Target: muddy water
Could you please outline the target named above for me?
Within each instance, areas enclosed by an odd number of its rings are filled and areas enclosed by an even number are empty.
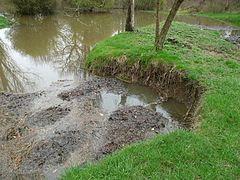
[[[48,179],[55,179],[67,167],[74,165],[80,165],[86,161],[98,159],[105,155],[130,143],[145,139],[158,134],[164,134],[183,127],[181,121],[187,110],[184,105],[173,100],[163,102],[156,91],[146,87],[132,84],[126,84],[114,79],[96,77],[81,68],[83,62],[94,45],[99,41],[123,31],[125,19],[123,12],[118,12],[111,14],[86,14],[73,17],[66,14],[47,17],[22,17],[16,18],[16,24],[12,28],[0,30],[1,47],[0,70],[0,91],[4,91],[0,96],[0,175],[0,179],[9,177],[22,178],[31,178],[40,179],[44,177]],[[180,16],[178,20],[201,26],[223,27],[227,29],[232,29],[226,24],[205,18],[187,17]],[[154,23],[154,14],[142,12],[137,14],[137,27]],[[12,92],[24,94],[8,94]]]
[[[70,17],[67,15],[57,15],[49,17],[22,17],[16,18],[16,25],[10,29],[4,29],[0,30],[0,38],[4,43],[6,45],[5,50],[13,60],[11,66],[20,69],[13,73],[9,72],[0,72],[0,78],[6,76],[4,86],[1,82],[0,90],[17,92],[22,91],[27,92],[31,92],[48,87],[51,83],[61,79],[72,79],[77,82],[83,77],[87,75],[80,67],[92,47],[98,42],[108,37],[123,31],[125,19],[123,12],[119,11],[120,12],[109,14],[86,14],[75,17]],[[209,19],[204,17],[184,16],[178,16],[177,20],[204,27],[216,29],[232,29],[229,25],[223,22]],[[136,19],[138,28],[139,27],[154,23],[154,13],[139,12]],[[240,31],[234,31],[235,35]],[[18,83],[12,83],[13,79]]]

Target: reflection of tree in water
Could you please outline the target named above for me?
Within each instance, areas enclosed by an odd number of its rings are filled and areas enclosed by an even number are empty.
[[[60,15],[48,17],[39,17],[35,18],[31,17],[21,17],[17,19],[18,25],[11,30],[11,41],[13,44],[14,48],[26,56],[27,55],[31,56],[34,61],[38,64],[47,63],[53,63],[53,65],[63,73],[76,73],[80,72],[80,67],[82,63],[87,56],[91,48],[98,42],[124,30],[125,18],[123,12],[114,13],[92,14],[81,14],[76,17],[66,16]],[[136,20],[140,22],[143,18],[140,15]],[[149,19],[154,19],[151,15]]]
[[[56,57],[54,63],[60,68],[62,72],[75,72],[73,73],[79,72],[82,63],[83,63],[91,49],[96,43],[105,38],[110,36],[114,33],[119,30],[118,22],[115,21],[115,17],[108,14],[86,14],[75,17],[65,17],[59,20],[59,25],[60,29],[59,31],[58,38],[53,41],[52,48],[53,52],[52,56]]]
[[[18,17],[17,21],[19,25],[14,26],[11,30],[11,41],[13,44],[14,48],[20,52],[25,55],[28,55],[32,57],[37,61],[48,61],[52,60],[47,58],[49,51],[51,48],[51,42],[57,35],[58,30],[57,27],[57,21],[52,16],[46,17],[38,17],[24,16],[19,18]]]
[[[127,99],[127,95],[126,94],[122,94],[120,99],[121,99],[119,104],[124,107],[125,105],[126,107]]]
[[[9,56],[7,53],[6,48],[1,40],[0,41],[0,91],[11,92],[23,92],[24,90],[24,85],[27,81],[27,79],[23,72],[21,70],[13,61]]]
[[[57,57],[54,61],[57,66],[64,72],[79,72],[81,65],[86,58],[92,47],[98,42],[117,33],[122,32],[125,28],[125,12],[122,11],[113,13],[93,14],[81,14],[75,17],[70,16],[66,16],[59,18],[58,23],[59,31],[58,38],[53,41],[52,48],[53,52],[52,56]],[[142,22],[144,18],[148,17],[149,23],[153,22],[154,19],[152,15],[143,14],[139,14],[136,20],[139,25],[145,25],[146,21]]]
[[[81,15],[78,17],[58,16],[33,18],[31,17],[22,17],[17,20],[19,25],[11,29],[11,41],[13,44],[14,48],[26,56],[27,55],[31,56],[36,63],[52,63],[63,72],[75,73],[79,71],[81,64],[86,57],[93,45],[103,39],[110,36],[119,29],[118,22],[114,22],[117,16],[113,16],[110,14],[91,14],[87,15]]]
[[[157,110],[157,107],[160,101],[160,96],[159,98],[158,93],[150,88],[142,86],[135,84],[130,84],[132,85],[127,85],[125,86],[127,91],[120,94],[102,91],[101,93],[97,94],[94,104],[98,107],[110,109],[111,110],[120,107],[131,106],[135,106],[139,105],[148,107],[155,111]]]
[[[61,71],[62,72],[68,72],[75,73],[79,72],[79,70],[81,66],[82,60],[85,59],[90,50],[90,47],[85,45],[81,43],[83,39],[83,37],[77,32],[73,32],[69,26],[65,25],[63,25],[58,35],[58,38],[53,41],[52,43],[51,56],[56,58],[53,58],[53,62]]]

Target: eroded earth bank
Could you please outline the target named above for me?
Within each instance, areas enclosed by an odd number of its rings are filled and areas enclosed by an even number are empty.
[[[168,118],[160,111],[156,108],[162,99],[160,98],[148,104],[127,104],[127,90],[124,83],[114,79],[108,78],[93,77],[90,79],[83,81],[77,86],[71,81],[65,80],[59,81],[51,85],[47,90],[39,92],[26,94],[16,94],[0,93],[0,114],[1,118],[0,125],[0,158],[1,162],[0,173],[0,179],[13,178],[20,178],[55,179],[62,173],[64,168],[74,165],[80,165],[88,161],[94,161],[128,144],[149,138],[157,134],[165,134],[185,126],[172,118]],[[101,100],[111,98],[111,95],[119,96],[120,105],[116,108],[104,109]],[[183,110],[182,115],[188,110]]]

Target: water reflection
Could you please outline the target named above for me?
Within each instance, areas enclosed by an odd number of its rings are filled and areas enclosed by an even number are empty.
[[[0,39],[3,39],[4,43],[8,43],[10,48],[7,52],[11,58],[15,60],[16,64],[22,67],[24,71],[37,74],[40,78],[32,77],[36,85],[35,90],[43,89],[51,84],[51,83],[60,79],[72,79],[78,81],[80,76],[86,73],[81,68],[81,66],[90,51],[96,43],[108,37],[115,35],[124,30],[125,22],[125,11],[117,11],[113,13],[93,14],[81,14],[77,16],[61,14],[45,17],[33,17],[25,16],[16,18],[16,24],[13,28],[5,30],[0,30]],[[215,27],[220,26],[228,27],[229,28],[227,24],[214,20],[203,17],[179,16],[177,20],[197,25],[202,25]],[[137,12],[136,19],[137,27],[145,26],[154,23],[155,19],[155,14],[146,12]],[[27,91],[33,91],[33,88],[28,88]],[[162,20],[166,18],[162,15]]]
[[[187,107],[183,104],[175,101],[176,100],[170,100],[166,102],[161,102],[161,101],[157,92],[147,87],[140,86],[136,84],[125,84],[127,91],[127,93],[119,94],[103,91],[98,95],[98,99],[95,101],[96,105],[100,107],[104,112],[109,113],[116,110],[120,107],[131,106],[144,106],[149,108],[153,110],[154,111],[159,112],[165,117],[169,119],[176,119],[180,120],[183,118],[187,111]]]
[[[0,39],[0,91],[11,92],[23,92],[24,90],[24,84],[28,82],[28,80],[24,73],[22,71],[18,66],[10,57],[7,53],[6,48],[7,48]]]
[[[16,18],[17,25],[1,34],[2,39],[9,41],[9,46],[12,47],[10,54],[13,59],[27,71],[36,73],[40,76],[41,80],[35,79],[37,86],[35,90],[44,88],[59,79],[72,79],[79,80],[80,74],[85,74],[81,68],[81,66],[93,46],[98,42],[108,37],[115,35],[124,30],[125,18],[125,12],[120,11],[112,14],[81,14],[78,16],[67,16],[62,14],[46,17],[33,17],[25,16]],[[144,13],[139,13],[137,20],[137,24],[140,26],[151,24],[154,20],[153,15]],[[33,91],[33,89],[29,89],[28,91]]]
[[[86,58],[88,54],[93,46],[95,44],[104,38],[109,36],[118,29],[112,16],[106,14],[98,15],[98,16],[91,14],[86,15],[81,15],[77,17],[64,17],[59,20],[59,30],[58,37],[54,39],[50,53],[53,53],[50,55],[56,58],[52,62],[63,72],[67,72],[75,74],[81,70],[81,65]],[[103,21],[108,22],[107,27]]]
[[[177,16],[176,19],[178,21],[185,22],[189,24],[197,25],[202,26],[211,27],[216,29],[218,27],[222,27],[229,28],[229,25],[225,22],[212,19],[205,17],[192,16],[188,16],[182,15],[184,16]]]
[[[58,31],[58,26],[55,18],[50,16],[46,18],[42,17],[19,17],[16,19],[17,25],[12,28],[11,29],[9,35],[10,33],[10,40],[12,44],[13,48],[22,54],[22,56],[26,56],[28,55],[32,57],[37,61],[42,60],[47,61],[51,61],[48,58],[49,51],[52,49],[52,43],[51,43],[54,38],[56,38]]]
[[[76,74],[81,71],[80,66],[83,61],[86,57],[93,45],[105,38],[117,33],[120,32],[123,27],[123,18],[119,18],[120,16],[105,14],[93,15],[95,14],[85,14],[77,17],[60,16],[42,17],[38,17],[34,18],[30,17],[20,17],[15,20],[20,24],[10,30],[9,34],[11,42],[15,50],[17,50],[23,57],[29,56],[37,64],[47,63],[60,71],[58,72],[62,75],[65,73],[72,74]]]

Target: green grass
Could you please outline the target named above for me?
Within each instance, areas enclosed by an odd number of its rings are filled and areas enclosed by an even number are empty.
[[[134,61],[139,61],[143,64],[147,65],[155,61],[167,64],[174,64],[179,70],[183,70],[187,72],[190,79],[198,80],[200,84],[207,89],[201,99],[201,105],[199,117],[200,125],[195,131],[188,131],[180,130],[164,136],[159,135],[150,140],[131,145],[120,150],[95,163],[89,163],[81,167],[75,167],[67,170],[61,179],[65,180],[78,179],[180,179],[240,179],[240,62],[240,51],[232,44],[222,39],[217,31],[201,30],[183,23],[174,23],[171,29],[169,36],[176,37],[179,43],[177,44],[166,43],[164,50],[159,52],[155,52],[153,44],[154,40],[154,27],[149,27],[143,28],[134,33],[122,33],[97,44],[90,54],[88,60],[88,64],[97,68],[105,65],[116,58],[124,55],[128,57],[128,65],[131,65]]]
[[[225,21],[231,23],[233,25],[240,26],[240,12],[225,12],[221,13],[198,13],[195,15],[203,16],[219,20]]]
[[[4,17],[0,16],[0,28],[4,28],[9,26],[10,25],[10,21],[9,21]]]

